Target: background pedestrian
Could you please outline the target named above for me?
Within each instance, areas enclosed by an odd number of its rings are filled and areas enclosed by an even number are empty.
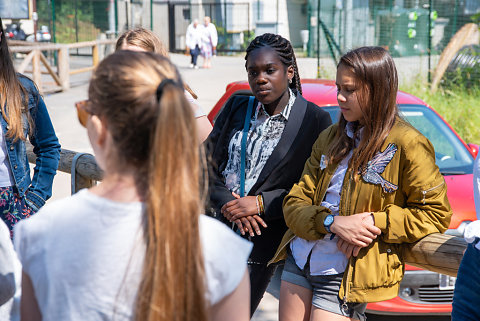
[[[203,68],[211,68],[211,59],[213,55],[216,55],[216,49],[218,41],[218,36],[217,31],[215,25],[211,21],[210,16],[204,16],[204,26],[202,30],[202,46],[201,51],[204,58]]]
[[[197,63],[197,59],[200,53],[200,47],[202,43],[203,26],[199,25],[198,19],[194,19],[192,23],[187,27],[186,36],[186,44],[187,50],[191,56],[191,61],[190,68],[198,69]]]

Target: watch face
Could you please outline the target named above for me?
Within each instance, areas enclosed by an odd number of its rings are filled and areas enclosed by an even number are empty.
[[[334,221],[334,217],[333,215],[329,215],[325,218],[324,223],[325,226],[330,226],[333,222]]]

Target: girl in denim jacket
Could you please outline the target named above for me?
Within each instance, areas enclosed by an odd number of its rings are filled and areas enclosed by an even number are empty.
[[[0,17],[0,106],[1,116],[0,120],[2,131],[0,138],[0,216],[10,229],[11,237],[13,237],[13,226],[20,220],[26,218],[35,213],[51,195],[53,179],[57,169],[60,156],[60,146],[48,114],[45,104],[34,83],[26,77],[15,73],[4,32],[2,22]],[[33,146],[33,150],[37,157],[32,180],[30,176],[30,171],[25,144],[27,137]]]

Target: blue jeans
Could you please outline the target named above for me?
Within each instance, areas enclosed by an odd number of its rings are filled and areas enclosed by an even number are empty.
[[[197,65],[197,59],[200,52],[199,46],[197,45],[196,47],[190,50],[191,59],[191,63],[195,66]]]
[[[480,251],[474,245],[480,240],[477,238],[476,242],[469,244],[462,260],[459,268],[455,287],[452,308],[452,321],[476,321],[480,320],[480,290]]]

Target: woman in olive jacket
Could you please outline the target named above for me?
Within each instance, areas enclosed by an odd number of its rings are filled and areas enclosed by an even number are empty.
[[[283,205],[285,219],[288,229],[272,262],[287,258],[282,279],[280,299],[280,320],[365,320],[365,303],[391,299],[397,295],[404,272],[403,244],[414,242],[431,233],[444,232],[448,227],[452,213],[446,194],[447,189],[444,179],[435,163],[434,148],[427,138],[399,117],[396,104],[397,76],[393,60],[382,47],[363,47],[347,53],[340,61],[337,72],[337,96],[342,115],[339,122],[320,134],[307,161],[301,178],[285,198]]]

